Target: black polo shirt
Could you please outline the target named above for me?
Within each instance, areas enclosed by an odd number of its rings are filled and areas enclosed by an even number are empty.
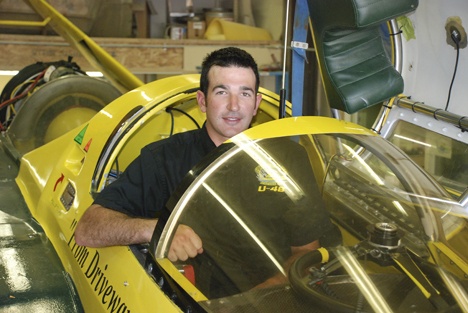
[[[105,188],[96,198],[94,203],[132,216],[147,217],[155,217],[165,206],[172,193],[192,167],[216,147],[210,138],[205,127],[200,129],[176,134],[169,138],[152,143],[143,148],[140,155],[133,161],[117,180]]]

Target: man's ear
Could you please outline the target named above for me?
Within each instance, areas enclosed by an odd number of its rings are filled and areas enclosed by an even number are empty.
[[[198,90],[197,93],[197,101],[200,108],[203,113],[206,113],[206,98],[204,93],[200,90]]]
[[[262,100],[262,95],[259,93],[257,93],[256,98],[256,107],[253,113],[254,117],[256,115],[259,108],[260,104]]]

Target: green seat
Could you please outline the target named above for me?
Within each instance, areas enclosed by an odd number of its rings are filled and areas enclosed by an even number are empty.
[[[326,95],[331,108],[342,110],[350,114],[387,100],[403,92],[404,83],[400,74],[395,69],[386,53],[380,29],[381,24],[399,16],[404,15],[416,9],[418,5],[418,0],[308,0],[314,42]]]

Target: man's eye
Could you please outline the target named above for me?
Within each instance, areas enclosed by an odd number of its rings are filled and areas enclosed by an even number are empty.
[[[251,97],[251,93],[245,92],[241,94],[243,95],[241,96],[247,97]]]

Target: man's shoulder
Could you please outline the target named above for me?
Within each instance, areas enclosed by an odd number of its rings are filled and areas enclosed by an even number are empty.
[[[193,144],[198,144],[200,141],[205,140],[204,132],[207,132],[202,129],[198,129],[192,130],[175,134],[169,137],[152,143],[143,148],[153,152],[161,149],[165,149],[170,147],[179,148],[187,147]]]

